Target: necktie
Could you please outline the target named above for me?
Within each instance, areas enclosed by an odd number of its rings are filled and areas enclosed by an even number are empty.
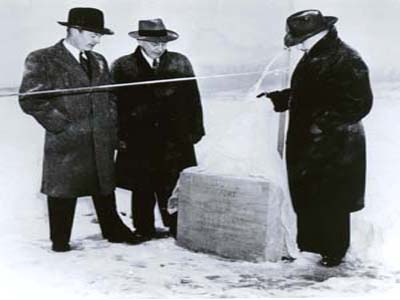
[[[152,64],[152,68],[155,69],[157,69],[159,66],[159,60],[158,59],[154,59]]]
[[[90,67],[88,59],[83,55],[85,54],[84,52],[80,52],[79,57],[80,64],[83,69],[90,79],[91,72],[90,71]]]

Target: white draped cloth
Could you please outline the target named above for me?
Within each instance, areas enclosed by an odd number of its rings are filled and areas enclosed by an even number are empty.
[[[206,136],[196,146],[196,153],[199,165],[190,171],[216,175],[241,177],[245,178],[256,177],[267,181],[273,184],[278,194],[270,200],[274,211],[280,214],[271,226],[282,226],[284,227],[287,254],[294,256],[296,251],[295,240],[296,233],[295,216],[292,207],[288,190],[286,169],[284,161],[280,156],[277,150],[278,114],[273,111],[273,106],[264,98],[259,100],[252,94],[245,95],[225,94],[203,99],[203,104],[206,132]],[[179,183],[170,201],[170,212],[176,211],[179,197]]]

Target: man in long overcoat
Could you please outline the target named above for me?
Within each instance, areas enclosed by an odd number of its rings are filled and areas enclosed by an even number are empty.
[[[364,206],[366,159],[364,130],[361,120],[370,112],[373,97],[370,86],[368,68],[359,55],[339,38],[335,27],[336,17],[324,16],[317,10],[309,10],[296,13],[287,19],[287,32],[284,43],[288,47],[296,46],[305,53],[297,65],[292,76],[290,89],[265,94],[273,101],[275,110],[281,112],[289,110],[289,126],[287,134],[287,147],[286,156],[291,197],[297,217],[298,231],[297,241],[300,250],[322,254],[321,264],[325,266],[334,266],[340,264],[348,249],[350,240],[350,213],[361,210]]]
[[[69,243],[77,197],[92,196],[103,236],[111,242],[128,242],[133,240],[133,234],[122,222],[117,214],[114,194],[115,180],[114,152],[118,143],[117,134],[117,110],[115,100],[110,92],[99,92],[95,93],[71,93],[29,96],[21,96],[19,100],[23,111],[33,116],[46,130],[43,164],[42,192],[48,196],[48,202],[50,230],[53,251],[63,252],[71,249]],[[112,34],[111,30],[104,28],[104,19],[102,11],[92,8],[74,8],[69,11],[68,22],[58,22],[67,27],[67,37],[53,46],[30,53],[26,59],[24,75],[20,89],[20,93],[95,86],[109,84],[111,79],[106,60],[98,53],[91,51],[94,46],[100,42],[100,37],[104,34]]]
[[[119,114],[119,135],[121,143],[117,158],[117,186],[133,191],[132,196],[132,213],[136,236],[142,237],[144,241],[153,238],[156,233],[154,222],[154,208],[157,200],[163,223],[174,235],[176,228],[176,216],[171,216],[167,210],[167,203],[181,171],[187,167],[196,165],[194,146],[202,137],[204,133],[201,102],[196,80],[192,80],[132,86],[117,90]],[[113,78],[116,83],[126,83],[159,80],[195,76],[192,67],[188,59],[184,55],[166,50],[167,42],[177,39],[178,34],[170,30],[166,29],[161,19],[139,21],[139,30],[128,33],[137,40],[139,45],[133,53],[120,58],[113,64],[112,71]]]

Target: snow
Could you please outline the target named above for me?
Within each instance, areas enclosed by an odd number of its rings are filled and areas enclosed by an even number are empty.
[[[400,264],[400,258],[398,254],[400,224],[399,220],[400,210],[398,199],[400,192],[397,169],[400,164],[400,142],[396,133],[400,131],[400,125],[397,120],[400,109],[400,103],[399,98],[400,88],[398,84],[385,83],[373,87],[375,100],[373,109],[365,122],[367,137],[367,184],[366,209],[354,215],[352,224],[354,233],[353,240],[354,253],[362,257],[372,259],[378,257],[386,264],[398,268]]]
[[[45,197],[39,194],[43,137],[43,131],[32,119],[21,112],[15,98],[1,99],[0,118],[7,121],[0,129],[2,145],[0,149],[1,186],[0,235],[0,295],[2,299],[42,298],[75,299],[180,298],[291,297],[344,297],[348,296],[393,297],[399,291],[400,275],[400,259],[398,252],[400,225],[399,217],[400,207],[398,200],[400,189],[396,172],[400,162],[400,141],[397,137],[400,127],[397,116],[400,106],[400,87],[394,84],[374,85],[375,106],[365,121],[368,145],[367,207],[362,211],[354,214],[352,220],[352,244],[345,263],[337,268],[328,269],[317,266],[318,256],[308,253],[300,254],[294,262],[262,263],[253,263],[223,259],[216,256],[191,252],[177,246],[172,238],[151,241],[135,246],[108,243],[100,237],[98,224],[93,223],[92,209],[88,198],[83,198],[78,201],[71,243],[77,248],[69,253],[54,253],[50,249]],[[251,112],[251,108],[236,94],[211,94],[203,99],[205,118],[209,128],[209,135],[225,129],[225,116],[237,114],[239,121],[242,114],[259,114],[263,110]],[[129,193],[118,189],[117,195],[119,211],[129,212]],[[232,138],[229,147],[243,147],[241,139],[249,140],[257,137],[239,136],[237,145]],[[121,215],[126,225],[131,225],[129,215]],[[241,126],[233,124],[235,131],[240,131]]]

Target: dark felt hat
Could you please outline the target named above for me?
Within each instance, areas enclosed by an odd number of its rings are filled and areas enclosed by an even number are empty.
[[[94,8],[80,7],[70,9],[68,16],[68,22],[63,22],[59,21],[58,23],[63,26],[72,27],[84,30],[98,33],[102,34],[106,34],[110,35],[115,33],[109,29],[104,27],[104,16],[102,11],[98,9]]]
[[[127,33],[132,37],[138,40],[150,41],[155,42],[167,42],[175,40],[179,37],[178,33],[171,30],[166,29],[162,19],[156,18],[158,19],[144,20],[139,20],[138,26],[140,30]]]
[[[286,27],[286,34],[284,38],[284,43],[286,47],[290,47],[298,44],[302,42],[308,38],[324,30],[329,29],[337,22],[338,18],[331,16],[323,16],[321,11],[312,9],[314,10],[304,10],[296,13],[292,15],[287,18]]]

